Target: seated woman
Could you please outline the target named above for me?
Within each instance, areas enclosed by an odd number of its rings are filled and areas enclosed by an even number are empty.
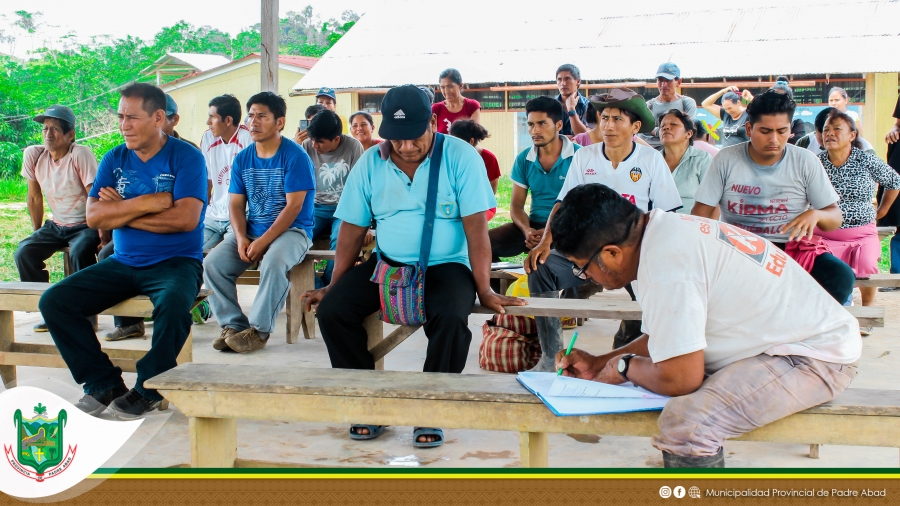
[[[374,123],[372,116],[368,113],[364,111],[358,111],[349,117],[351,135],[362,144],[364,151],[375,145],[380,144],[384,140],[373,137]]]
[[[488,132],[483,126],[472,120],[458,120],[452,123],[449,132],[451,136],[459,138],[467,142],[474,147],[484,161],[489,181],[494,195],[497,195],[498,181],[501,175],[499,164],[495,155],[486,149],[479,147],[478,143],[490,136]],[[485,213],[489,221],[496,213],[496,208],[492,208]]]
[[[816,229],[815,233],[824,239],[834,254],[853,269],[857,277],[865,277],[879,272],[877,264],[881,251],[875,220],[885,216],[900,191],[900,176],[889,166],[875,155],[862,151],[856,122],[847,114],[836,109],[829,114],[823,129],[823,138],[826,151],[818,155],[826,172],[840,198],[839,204],[843,217],[843,224],[839,229],[828,232]],[[860,287],[862,305],[867,306],[874,304],[876,291],[875,287]],[[878,183],[883,187],[884,193],[877,211],[871,203]],[[860,329],[864,335],[868,335],[872,327]]]
[[[712,161],[712,157],[707,153],[693,146],[693,139],[696,134],[694,121],[685,113],[677,109],[671,109],[660,118],[659,127],[660,140],[663,146],[662,154],[671,172],[682,201],[683,207],[675,212],[683,214],[689,214],[695,202],[694,196]]]
[[[432,113],[437,116],[437,133],[448,134],[450,126],[454,121],[461,119],[470,119],[476,122],[480,122],[480,116],[481,104],[476,100],[467,98],[462,95],[463,82],[459,71],[450,67],[441,73],[439,77],[440,90],[444,100],[431,105]]]

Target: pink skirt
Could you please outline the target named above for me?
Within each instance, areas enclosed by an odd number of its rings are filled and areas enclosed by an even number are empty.
[[[816,228],[815,234],[822,237],[829,246],[833,254],[852,268],[858,278],[870,276],[879,272],[878,263],[881,252],[881,244],[879,240],[876,225],[874,222],[865,225],[826,232]]]

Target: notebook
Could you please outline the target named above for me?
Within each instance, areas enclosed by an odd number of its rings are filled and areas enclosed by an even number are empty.
[[[621,385],[612,385],[556,375],[552,372],[520,372],[516,378],[523,386],[534,394],[557,416],[576,416],[662,410],[669,398],[633,385],[629,382]]]

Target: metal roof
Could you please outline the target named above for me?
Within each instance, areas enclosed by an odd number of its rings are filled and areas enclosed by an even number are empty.
[[[260,53],[252,53],[244,57],[233,61],[228,61],[223,65],[203,71],[196,71],[162,85],[163,90],[167,92],[205,80],[259,62],[261,57]],[[301,56],[287,55],[278,55],[279,68],[305,74],[320,60],[318,58]]]
[[[451,66],[458,69],[466,83],[541,82],[553,81],[555,68],[564,62],[578,65],[585,80],[654,79],[656,67],[666,61],[678,62],[684,78],[711,78],[789,74],[837,74],[900,71],[900,60],[892,56],[900,53],[900,2],[888,0],[824,0],[812,4],[804,0],[764,0],[752,6],[712,5],[706,0],[655,1],[628,2],[612,6],[605,2],[570,10],[544,4],[532,9],[522,3],[483,1],[461,5],[459,14],[446,16],[429,2],[399,1],[366,13],[293,89],[297,93],[327,86],[338,89],[383,87],[404,84],[437,84],[439,72]]]
[[[224,65],[232,61],[223,56],[218,55],[187,53],[168,53],[158,59],[151,65],[142,70],[141,74],[147,75],[162,71],[162,73],[186,73],[199,71],[201,72]]]

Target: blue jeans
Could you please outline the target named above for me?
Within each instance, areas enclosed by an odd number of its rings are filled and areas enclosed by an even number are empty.
[[[891,237],[890,243],[890,273],[895,274],[900,273],[900,235],[896,234]]]
[[[324,237],[330,237],[329,248],[332,252],[336,247],[341,220],[334,217],[336,206],[327,206],[315,204],[314,209],[315,222],[312,239],[315,240]],[[316,278],[316,288],[320,288],[326,285],[330,284],[331,277],[334,265],[334,261],[328,261],[326,267],[324,274],[321,279]]]
[[[39,301],[39,308],[44,318],[51,336],[76,382],[83,385],[84,392],[88,394],[101,392],[124,384],[121,369],[113,364],[101,346],[86,315],[94,315],[122,301],[141,294],[148,296],[154,306],[153,313],[154,326],[150,350],[136,363],[137,377],[135,389],[148,399],[161,401],[162,397],[157,391],[143,388],[144,381],[173,368],[191,329],[191,309],[202,283],[202,264],[193,258],[173,257],[149,266],[137,268],[126,265],[114,259],[108,259],[73,274],[47,289]]]

